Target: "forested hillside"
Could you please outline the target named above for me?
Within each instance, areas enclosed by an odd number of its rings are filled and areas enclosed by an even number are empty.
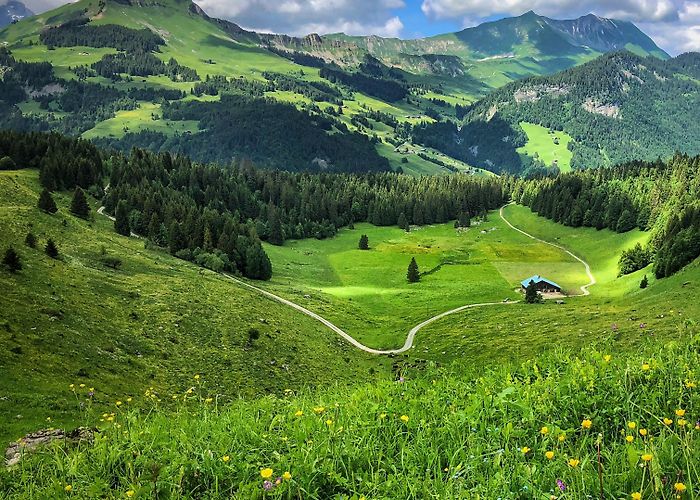
[[[628,52],[602,56],[591,62],[552,76],[531,78],[505,86],[472,106],[466,114],[463,125],[445,124],[425,124],[414,132],[414,140],[442,150],[465,161],[492,169],[518,173],[534,168],[551,166],[518,154],[516,149],[525,145],[527,139],[520,126],[523,121],[566,133],[573,138],[569,146],[573,154],[572,168],[592,168],[640,159],[651,160],[668,157],[677,151],[695,154],[700,153],[700,124],[697,111],[700,107],[700,85],[697,76],[700,66],[700,54],[688,54],[666,61],[653,58],[643,58]]]
[[[528,180],[512,180],[513,198],[518,202],[528,206],[534,211],[557,222],[574,227],[608,228],[620,232],[626,232],[636,227],[653,233],[649,248],[630,249],[621,262],[621,272],[626,274],[644,268],[653,261],[657,279],[670,276],[700,256],[700,156],[676,155],[667,162],[630,162],[616,167],[574,172],[556,177]]]

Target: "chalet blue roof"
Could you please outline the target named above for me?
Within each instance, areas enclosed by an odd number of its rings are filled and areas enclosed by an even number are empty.
[[[530,282],[534,282],[536,284],[543,282],[553,286],[560,289],[562,288],[554,282],[542,277],[543,276],[536,275],[522,281],[521,284],[525,289],[529,286]]]

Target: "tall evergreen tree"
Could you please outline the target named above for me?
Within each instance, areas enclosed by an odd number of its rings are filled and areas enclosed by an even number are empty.
[[[648,279],[647,275],[644,275],[643,278],[640,283],[640,289],[646,289],[648,286]]]
[[[268,242],[274,245],[280,246],[283,245],[285,239],[281,220],[277,209],[271,204],[268,207]]]
[[[82,218],[87,219],[90,213],[90,207],[84,192],[80,187],[76,187],[73,196],[70,208],[70,211],[75,215]]]
[[[41,193],[38,202],[38,208],[47,213],[52,214],[57,213],[58,209],[49,190],[45,188]]]
[[[124,236],[131,236],[131,229],[129,221],[129,212],[128,207],[125,200],[119,200],[116,211],[115,218],[114,226],[117,233]]]
[[[409,233],[410,230],[410,226],[408,221],[404,212],[401,212],[398,218],[397,225],[402,229]]]
[[[246,252],[246,258],[245,275],[249,278],[259,280],[269,280],[272,276],[272,266],[269,258],[262,247],[259,243],[254,243],[249,246]]]
[[[541,302],[541,297],[539,293],[536,288],[534,281],[531,281],[528,285],[526,289],[525,298],[525,302],[529,304],[533,304]]]
[[[359,240],[358,247],[361,250],[369,250],[369,242],[368,237],[366,234],[362,234]]]
[[[407,279],[409,283],[415,283],[420,281],[420,277],[419,268],[414,256],[408,266],[407,275]]]
[[[19,255],[11,245],[6,251],[2,263],[7,267],[10,272],[15,273],[22,270],[22,266],[21,259]]]
[[[59,255],[59,251],[53,239],[49,238],[45,246],[45,252],[50,258],[57,259]]]

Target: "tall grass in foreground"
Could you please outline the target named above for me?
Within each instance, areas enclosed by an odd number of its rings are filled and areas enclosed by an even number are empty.
[[[267,397],[220,406],[207,391],[206,381],[194,375],[189,390],[179,394],[160,394],[154,388],[140,398],[115,402],[114,410],[97,417],[100,429],[93,442],[70,447],[58,443],[25,459],[14,469],[0,473],[0,497],[17,498],[305,498],[330,499],[484,498],[523,499],[633,498],[690,499],[700,498],[700,398],[698,392],[700,337],[688,337],[688,341],[654,346],[633,356],[613,355],[605,349],[589,348],[575,354],[560,352],[515,367],[495,367],[470,378],[435,368],[394,381],[351,388],[321,388],[283,397]],[[176,409],[164,409],[165,401],[177,401]],[[87,389],[74,388],[81,401]]]

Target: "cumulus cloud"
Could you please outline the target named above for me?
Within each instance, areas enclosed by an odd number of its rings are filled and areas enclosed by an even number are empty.
[[[403,26],[401,19],[392,13],[394,9],[399,9],[405,7],[404,0],[238,0],[234,2],[227,0],[198,0],[198,4],[211,15],[229,19],[244,27],[257,30],[296,35],[305,35],[311,33],[325,33],[344,32],[348,34],[374,34],[393,37],[400,36]]]

